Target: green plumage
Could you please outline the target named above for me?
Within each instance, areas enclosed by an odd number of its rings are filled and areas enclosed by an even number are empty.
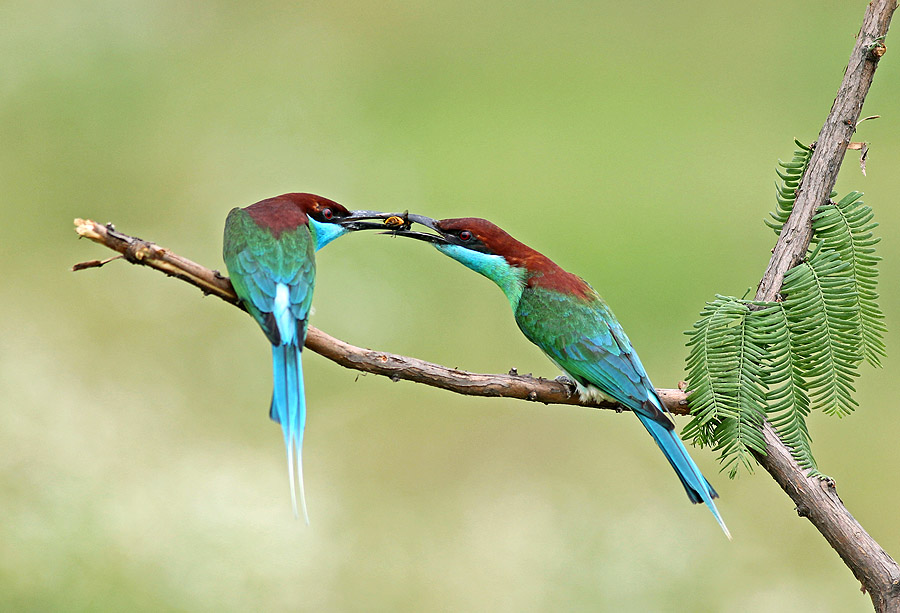
[[[272,344],[280,344],[280,334],[272,316],[277,283],[285,283],[290,289],[290,310],[299,323],[298,337],[305,340],[307,319],[312,300],[315,281],[315,241],[310,227],[306,225],[283,231],[276,237],[270,229],[260,227],[244,209],[235,208],[228,215],[225,226],[223,256],[235,290],[249,312],[263,329]]]
[[[301,356],[306,334],[315,281],[315,236],[304,215],[276,200],[268,200],[244,209],[234,209],[228,214],[224,235],[223,255],[235,291],[248,311],[264,331],[272,346],[274,383],[269,416],[282,426],[287,452],[292,499],[296,516],[297,510],[294,470],[294,455],[304,518],[308,522],[303,483],[301,454],[306,415]]]
[[[601,390],[603,394],[632,410],[656,419],[662,417],[657,408],[647,405],[647,391],[653,388],[625,332],[601,297],[592,288],[585,299],[549,289],[535,287],[524,289],[515,309],[515,316],[518,326],[528,339],[537,345],[561,368],[583,385],[591,385]]]
[[[676,434],[660,400],[626,334],[610,309],[595,290],[580,278],[561,269],[546,257],[514,239],[498,227],[485,220],[477,218],[461,218],[429,223],[441,233],[434,242],[437,249],[495,282],[508,298],[520,330],[571,378],[577,382],[582,397],[608,396],[634,412],[674,469],[692,502],[706,504],[725,533],[730,536],[713,501],[717,494],[704,477]]]

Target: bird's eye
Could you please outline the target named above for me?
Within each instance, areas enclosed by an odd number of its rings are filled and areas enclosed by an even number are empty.
[[[472,233],[468,230],[464,230],[459,233],[459,239],[465,242],[469,241],[472,237]]]
[[[322,209],[321,214],[325,220],[329,220],[333,219],[334,215],[332,209],[330,208],[326,208]]]

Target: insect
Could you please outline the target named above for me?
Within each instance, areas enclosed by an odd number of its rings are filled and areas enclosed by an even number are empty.
[[[384,224],[393,230],[408,229],[411,225],[407,217],[409,211],[405,211],[402,216],[398,215],[392,215],[384,220]]]

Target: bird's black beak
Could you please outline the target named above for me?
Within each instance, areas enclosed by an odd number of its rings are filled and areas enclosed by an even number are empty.
[[[437,244],[444,244],[448,242],[437,227],[434,219],[420,215],[410,214],[406,211],[399,213],[390,213],[366,210],[353,210],[350,215],[337,221],[338,224],[350,231],[367,230],[380,230],[385,234],[404,236]],[[422,225],[434,231],[438,234],[412,231],[411,228],[414,223]]]
[[[339,220],[336,220],[338,224],[349,231],[368,230],[383,230],[392,227],[387,223],[394,218],[400,219],[400,224],[408,226],[408,222],[405,222],[397,213],[385,213],[377,211],[363,210],[353,210],[350,215]]]
[[[392,228],[388,226],[386,234],[390,234],[412,238],[435,244],[447,244],[449,243],[437,226],[434,219],[420,215],[412,214],[407,214],[404,218],[407,223]],[[422,232],[412,231],[411,228],[412,223],[417,223],[435,231],[438,234],[433,234]]]

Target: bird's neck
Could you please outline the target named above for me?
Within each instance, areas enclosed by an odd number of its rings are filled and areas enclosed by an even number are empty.
[[[310,217],[309,222],[315,241],[315,246],[316,252],[337,238],[348,232],[348,230],[336,223],[321,223]]]
[[[287,201],[275,199],[269,199],[250,205],[244,209],[258,226],[269,230],[277,240],[283,232],[294,230],[301,226],[306,225],[308,218],[304,211]]]
[[[527,280],[528,272],[525,268],[510,265],[503,256],[482,253],[456,245],[445,245],[439,244],[435,246],[446,255],[458,261],[472,270],[488,278],[500,287],[508,299],[514,311],[516,310]]]
[[[582,300],[593,300],[597,295],[590,285],[578,276],[568,272],[550,262],[551,266],[539,271],[533,271],[528,275],[527,288],[539,288],[552,291]]]

